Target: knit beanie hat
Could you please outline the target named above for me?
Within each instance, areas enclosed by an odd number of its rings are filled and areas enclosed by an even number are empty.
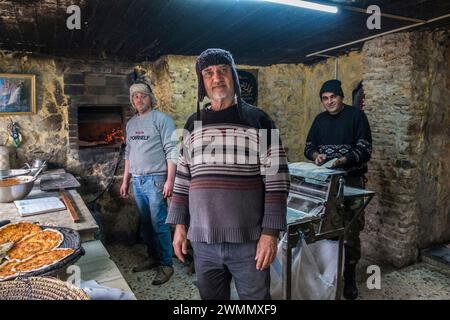
[[[329,92],[333,93],[337,96],[345,97],[341,87],[341,83],[339,80],[335,79],[332,80],[329,80],[323,83],[322,88],[321,86],[319,97],[322,98],[322,94],[325,92]]]
[[[200,110],[200,103],[204,98],[207,95],[203,80],[202,71],[210,66],[215,65],[219,65],[223,64],[231,66],[234,85],[234,91],[237,98],[237,109],[239,117],[241,119],[242,109],[242,105],[241,92],[239,80],[234,60],[230,52],[222,49],[215,48],[211,48],[202,52],[198,57],[196,63],[196,69],[198,80],[198,86],[197,109],[197,120],[200,120],[201,115]]]
[[[157,102],[156,98],[151,90],[151,88],[148,84],[140,82],[135,82],[137,83],[132,84],[129,89],[130,93],[130,101],[132,106],[134,107],[132,99],[133,94],[136,93],[143,93],[149,95],[151,99],[152,104],[152,108],[154,108]]]

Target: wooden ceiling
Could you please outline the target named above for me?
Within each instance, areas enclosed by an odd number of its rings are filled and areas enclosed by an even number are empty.
[[[165,54],[196,55],[208,47],[220,47],[230,50],[239,64],[265,65],[277,63],[294,63],[315,61],[318,57],[306,58],[308,54],[415,23],[383,17],[381,30],[369,30],[366,26],[367,14],[343,9],[337,15],[254,0],[63,0],[1,0],[0,5],[0,49],[40,53],[48,55],[70,57],[114,58],[130,61],[153,61]],[[446,0],[353,0],[335,0],[328,3],[364,8],[371,4],[378,4],[383,12],[426,20],[450,13],[450,1]],[[66,26],[66,20],[70,15],[65,11],[70,4],[77,4],[81,10],[81,30],[69,30]],[[450,27],[450,17],[434,23],[431,27]],[[357,48],[362,44],[356,44],[330,53]]]

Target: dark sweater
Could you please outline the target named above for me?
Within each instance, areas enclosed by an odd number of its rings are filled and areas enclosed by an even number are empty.
[[[188,226],[188,239],[195,242],[220,243],[226,242],[237,243],[259,239],[261,232],[271,234],[275,231],[284,230],[286,226],[286,213],[289,178],[286,155],[281,144],[274,143],[261,152],[259,129],[276,129],[274,123],[266,113],[259,109],[244,103],[242,107],[242,118],[238,117],[237,107],[233,106],[221,111],[214,111],[206,109],[201,110],[202,128],[194,127],[196,113],[188,119],[185,128],[189,133],[184,141],[185,146],[180,152],[173,194],[166,222],[170,224],[183,224]],[[262,174],[270,164],[279,166],[274,174]],[[205,161],[204,154],[212,154],[220,160],[214,161]],[[211,151],[213,140],[220,146]],[[203,159],[194,153],[203,150]],[[242,143],[246,137],[248,143]]]
[[[344,109],[336,115],[332,115],[326,111],[321,113],[315,118],[308,134],[304,154],[306,158],[313,161],[312,156],[314,152],[318,152],[327,156],[327,161],[336,158],[345,157],[349,160],[342,168],[347,171],[348,175],[355,176],[360,176],[367,172],[367,162],[371,159],[372,145],[372,140],[370,127],[366,116],[362,110],[344,104]]]

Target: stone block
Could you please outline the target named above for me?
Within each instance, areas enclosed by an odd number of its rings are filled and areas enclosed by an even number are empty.
[[[105,82],[106,86],[115,86],[127,88],[126,76],[116,75],[117,76],[110,75],[112,76],[105,76]]]
[[[77,98],[75,102],[79,104],[82,104],[87,105],[85,104],[95,105],[99,103],[99,96],[97,95],[84,95],[77,97]]]
[[[98,98],[98,104],[118,104],[117,98],[115,96],[107,95],[99,95]]]
[[[106,84],[105,75],[101,74],[85,74],[84,79],[84,84],[87,86],[105,86]]]
[[[67,85],[73,84],[76,85],[80,85],[84,84],[84,75],[79,73],[65,73],[63,79],[64,77],[64,84]]]
[[[131,108],[131,104],[129,95],[119,95],[117,96],[116,97],[117,101],[119,104],[130,105]]]
[[[103,94],[114,95],[112,96],[124,95],[128,96],[129,92],[129,90],[127,87],[121,86],[115,86],[111,85],[105,87],[105,93]]]
[[[78,95],[83,95],[84,93],[84,85],[64,85],[64,94],[69,95],[75,96]]]
[[[107,93],[107,87],[105,86],[92,86],[89,85],[85,86],[85,93],[89,95],[103,95]]]

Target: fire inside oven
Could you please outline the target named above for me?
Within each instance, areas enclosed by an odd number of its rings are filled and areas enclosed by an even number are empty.
[[[78,107],[78,143],[80,148],[105,147],[119,147],[124,141],[124,116],[122,107],[116,106],[103,106],[99,107],[92,106]]]

